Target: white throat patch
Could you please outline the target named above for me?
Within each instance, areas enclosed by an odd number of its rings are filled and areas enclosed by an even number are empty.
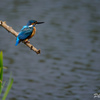
[[[34,25],[29,25],[29,27],[32,27]]]

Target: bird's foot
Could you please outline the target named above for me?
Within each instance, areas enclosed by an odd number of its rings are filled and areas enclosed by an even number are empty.
[[[23,43],[29,43],[31,42],[27,40]]]

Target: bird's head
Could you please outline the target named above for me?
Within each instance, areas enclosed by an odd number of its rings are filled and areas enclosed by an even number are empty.
[[[45,22],[38,22],[35,20],[29,20],[27,24],[28,26],[31,25],[35,26],[37,24],[41,24]]]

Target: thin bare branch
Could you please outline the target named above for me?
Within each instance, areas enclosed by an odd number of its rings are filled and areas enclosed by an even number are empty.
[[[18,33],[11,27],[7,25],[5,21],[0,21],[0,26],[4,27],[7,31],[11,33],[15,36],[17,37],[18,35]],[[40,54],[40,48],[39,50],[35,48],[32,44],[28,43],[27,43],[24,41],[21,42],[23,43],[27,46],[32,50],[36,52],[38,54]]]

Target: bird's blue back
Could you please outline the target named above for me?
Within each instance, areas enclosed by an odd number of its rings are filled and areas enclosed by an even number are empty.
[[[20,33],[19,33],[18,37],[20,40],[24,40],[28,38],[32,33],[33,31],[33,27],[26,26],[22,26],[24,27],[22,28]]]

